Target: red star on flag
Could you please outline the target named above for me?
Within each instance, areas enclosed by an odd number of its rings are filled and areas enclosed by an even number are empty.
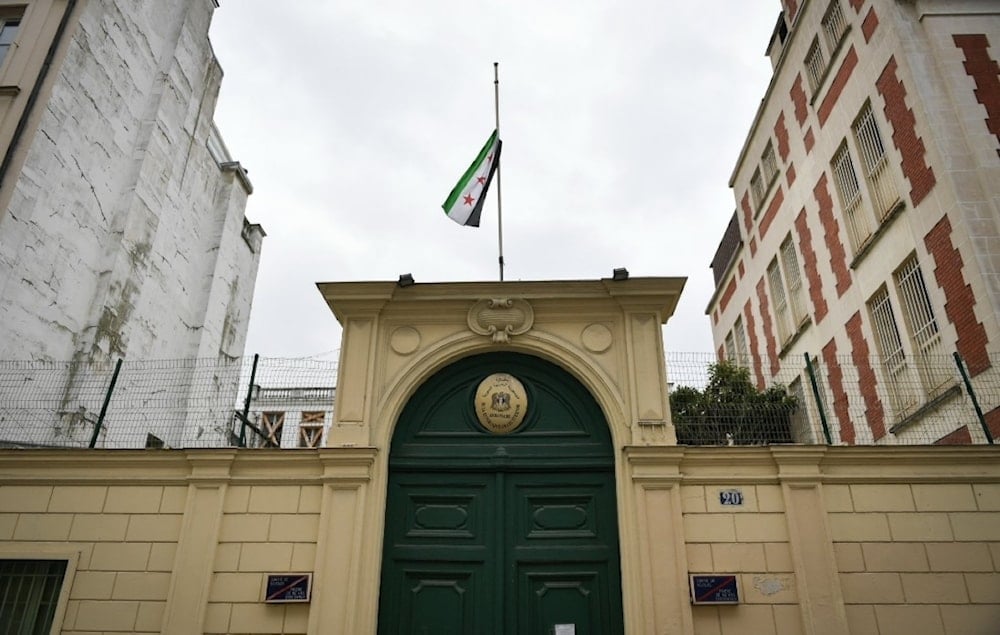
[[[464,203],[471,206],[473,203],[475,199],[470,195],[465,195],[464,198]]]
[[[485,183],[486,177],[484,176],[480,176],[475,180],[481,185]]]

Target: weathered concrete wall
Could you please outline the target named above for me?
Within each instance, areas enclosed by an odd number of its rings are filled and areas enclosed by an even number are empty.
[[[36,359],[169,358],[241,356],[262,235],[254,226],[243,239],[243,216],[249,185],[238,167],[224,170],[208,150],[214,108],[222,73],[206,37],[214,5],[206,0],[180,0],[140,4],[107,0],[85,3],[67,34],[70,40],[55,70],[50,94],[36,106],[44,111],[13,189],[8,211],[0,217],[0,358]]]
[[[246,223],[244,212],[251,186],[242,167],[229,156],[212,121],[222,73],[207,36],[215,3],[208,0],[173,0],[151,3],[93,0],[77,4],[36,106],[35,125],[28,125],[19,145],[24,148],[4,182],[0,200],[10,202],[0,213],[0,359],[102,362],[118,358],[141,359],[239,358],[243,352],[263,233],[259,226]],[[65,11],[65,2],[35,1],[24,11],[24,33],[40,34]],[[149,430],[172,443],[204,434],[195,424],[161,421]],[[29,75],[19,78],[22,93],[30,90],[35,78]],[[68,385],[64,393],[71,402],[75,387]],[[62,410],[77,410],[70,402]]]

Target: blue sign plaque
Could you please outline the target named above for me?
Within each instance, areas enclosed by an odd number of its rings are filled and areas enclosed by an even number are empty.
[[[736,574],[714,574],[706,575],[690,574],[691,600],[693,604],[739,604],[739,594]]]
[[[719,497],[720,505],[727,506],[743,506],[743,495],[740,489],[719,490]]]
[[[311,598],[311,573],[292,573],[288,574],[268,574],[265,598],[265,603],[302,603],[309,602]]]

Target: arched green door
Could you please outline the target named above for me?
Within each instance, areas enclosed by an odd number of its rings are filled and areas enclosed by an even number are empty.
[[[417,391],[403,410],[391,444],[378,629],[380,634],[477,635],[549,635],[565,633],[580,635],[612,635],[623,631],[613,452],[608,426],[595,400],[577,379],[549,362],[523,354],[493,353],[462,359],[434,375]],[[515,431],[504,434],[491,433],[479,423],[474,404],[479,383],[495,373],[506,373],[522,382],[527,402],[524,421]]]

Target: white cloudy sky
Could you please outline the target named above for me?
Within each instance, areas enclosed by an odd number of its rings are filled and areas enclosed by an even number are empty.
[[[504,251],[506,280],[593,279],[610,276],[613,267],[627,267],[632,276],[685,276],[689,280],[675,315],[665,330],[666,347],[673,351],[711,352],[713,346],[705,308],[713,289],[709,262],[735,206],[728,179],[771,72],[764,50],[779,9],[779,0],[684,2],[657,0],[464,0],[317,0],[282,3],[280,12],[271,0],[226,0],[216,12],[210,37],[225,74],[215,119],[232,153],[248,170],[255,189],[245,213],[267,231],[250,322],[247,351],[273,357],[331,356],[339,346],[340,329],[315,287],[317,281],[392,280],[410,271],[418,282],[497,280],[497,208],[492,192],[479,229],[461,227],[446,218],[439,206],[492,130],[494,121],[493,61],[500,63]]]

